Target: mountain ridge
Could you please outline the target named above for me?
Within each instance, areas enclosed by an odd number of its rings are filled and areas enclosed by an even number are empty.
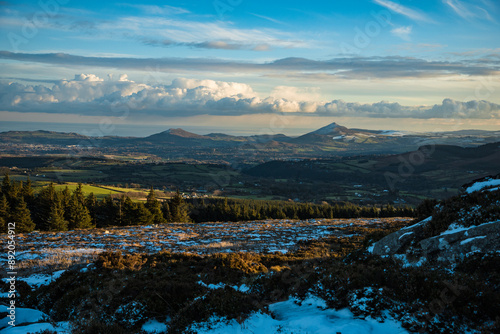
[[[54,154],[86,154],[90,156],[109,155],[151,155],[157,158],[171,160],[192,160],[211,162],[261,162],[279,159],[304,159],[373,154],[396,154],[416,150],[427,143],[467,147],[474,147],[493,142],[500,142],[500,131],[481,132],[474,136],[461,130],[455,134],[450,132],[445,135],[438,133],[402,133],[397,131],[352,129],[333,122],[325,126],[297,137],[291,137],[284,134],[258,134],[242,136],[219,133],[211,133],[202,135],[173,127],[167,130],[144,137],[96,136],[86,136],[81,134],[49,131],[16,131],[0,132],[0,153],[5,154],[41,155]],[[43,145],[38,147],[32,145]]]

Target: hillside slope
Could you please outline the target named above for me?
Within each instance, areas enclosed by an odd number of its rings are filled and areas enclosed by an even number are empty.
[[[372,250],[373,254],[383,256],[388,255],[403,261],[405,266],[419,266],[425,263],[433,265],[454,265],[476,253],[495,253],[500,252],[500,174],[495,177],[483,178],[465,186],[465,193],[443,201],[427,209],[431,216],[413,225],[407,227],[387,236],[373,245]]]

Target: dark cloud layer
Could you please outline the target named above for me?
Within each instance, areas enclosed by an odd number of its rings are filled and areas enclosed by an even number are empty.
[[[314,60],[303,58],[285,58],[265,63],[256,63],[216,59],[194,58],[137,58],[115,57],[92,57],[73,55],[62,53],[32,54],[28,53],[15,53],[7,51],[0,51],[0,59],[4,59],[28,62],[44,63],[65,66],[92,66],[122,69],[145,70],[152,67],[159,71],[168,72],[177,70],[190,71],[208,71],[220,73],[230,72],[249,73],[259,73],[263,75],[272,75],[273,73],[292,76],[302,73],[321,76],[327,74],[333,77],[349,79],[358,78],[401,78],[424,77],[438,77],[448,75],[472,75],[483,76],[500,74],[500,60],[492,59],[488,62],[481,62],[469,60],[464,60],[460,62],[438,61],[427,61],[422,59],[406,57],[361,57],[339,58],[327,60]],[[243,48],[247,46],[222,42],[207,42],[192,46],[208,48]]]

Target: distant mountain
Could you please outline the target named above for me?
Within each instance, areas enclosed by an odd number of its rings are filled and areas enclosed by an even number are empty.
[[[87,140],[89,137],[75,133],[67,133],[50,131],[40,130],[37,131],[11,131],[0,133],[0,142],[5,143],[13,143],[54,145],[78,145]]]
[[[143,138],[137,140],[141,142],[148,142],[152,144],[172,144],[185,145],[220,146],[236,145],[249,143],[253,144],[257,143],[262,144],[270,142],[287,142],[292,139],[282,134],[272,135],[268,134],[247,136],[236,136],[219,133],[213,133],[205,135],[200,135],[183,130],[183,129],[178,128],[176,129],[170,129],[166,131]]]
[[[294,139],[293,142],[300,144],[312,144],[314,145],[326,143],[331,143],[332,141],[349,142],[361,142],[366,141],[367,138],[372,138],[377,136],[373,132],[362,130],[358,130],[350,129],[346,127],[340,125],[334,122],[326,126],[319,129],[306,134]]]
[[[263,143],[271,141],[280,142],[288,142],[292,140],[292,138],[287,136],[283,134],[278,134],[274,135],[268,134],[265,134],[261,135],[253,135],[249,137],[247,137],[249,140],[254,141],[259,143]]]
[[[326,126],[314,131],[309,133],[310,134],[325,135],[329,135],[342,133],[349,129],[345,127],[341,126],[334,122]]]
[[[245,173],[255,177],[269,177],[308,182],[330,182],[334,180],[340,180],[354,184],[360,184],[367,183],[394,190],[401,189],[416,191],[424,191],[431,188],[448,187],[458,189],[464,184],[480,176],[496,175],[500,169],[500,141],[476,147],[463,147],[448,145],[425,145],[414,151],[391,155],[365,155],[362,159],[358,156],[332,159],[271,161],[246,169]]]
[[[204,136],[189,132],[184,130],[180,128],[172,128],[168,130],[156,135],[162,135],[166,136],[168,135],[181,137],[185,138],[189,138],[206,139],[206,137]],[[149,138],[152,137],[151,135]]]
[[[435,145],[447,145],[467,147],[475,147],[485,144],[500,141],[500,131],[478,131],[474,130],[442,133],[410,133],[382,130],[369,130],[349,128],[336,123],[332,123],[321,128],[298,137],[289,137],[283,134],[262,134],[246,136],[235,136],[222,133],[213,133],[205,135],[196,134],[179,128],[174,128],[142,138],[132,137],[88,137],[80,134],[45,131],[12,131],[0,133],[0,153],[14,155],[74,154],[74,146],[85,148],[77,151],[90,156],[144,154],[171,160],[187,160],[227,162],[231,161],[260,162],[279,159],[298,159],[319,158],[365,154],[396,154],[415,150],[419,147],[431,142]]]
[[[415,173],[424,173],[435,170],[443,170],[450,171],[454,170],[469,171],[483,170],[486,176],[500,170],[500,142],[482,145],[477,147],[464,147],[449,145],[426,145],[421,147],[416,151],[404,153],[397,155],[382,157],[378,159],[379,163],[373,166],[381,170],[390,169],[395,173],[399,172],[398,168],[402,167],[402,162],[407,161],[406,168],[410,168]]]
[[[160,133],[154,134],[144,138],[141,138],[141,140],[152,141],[173,140],[171,139],[175,138],[199,139],[211,139],[205,136],[201,135],[200,135],[186,131],[180,128],[176,128],[176,129],[171,128],[171,129],[164,131]]]
[[[164,131],[160,133],[154,134],[144,138],[138,138],[133,141],[134,145],[135,144],[139,143],[143,145],[164,146],[187,146],[191,147],[200,146],[210,146],[214,142],[213,138],[189,132],[179,128],[171,128],[171,129]]]

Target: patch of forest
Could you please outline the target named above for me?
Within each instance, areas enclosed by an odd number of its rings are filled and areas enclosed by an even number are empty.
[[[332,205],[326,202],[322,204],[302,203],[282,201],[273,201],[215,198],[196,200],[185,200],[178,190],[173,197],[168,200],[161,201],[156,198],[155,190],[151,187],[145,202],[134,201],[126,195],[116,198],[107,196],[100,202],[92,192],[85,196],[81,182],[72,192],[68,187],[58,191],[52,182],[35,194],[29,179],[25,182],[11,180],[7,173],[2,180],[0,196],[0,231],[5,234],[7,222],[16,222],[16,232],[23,233],[35,230],[46,231],[60,231],[98,227],[160,224],[168,222],[177,222],[238,221],[272,219],[348,218],[364,218],[413,216],[414,210],[409,207],[395,207],[389,204],[380,207],[374,206],[360,206],[350,203],[339,203]]]

